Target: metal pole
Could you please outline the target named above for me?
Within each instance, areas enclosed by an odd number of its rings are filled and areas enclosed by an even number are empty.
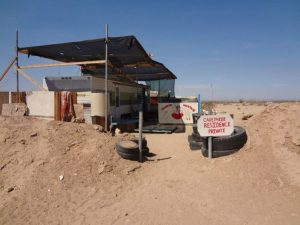
[[[158,97],[160,97],[160,80],[158,80]]]
[[[108,114],[107,110],[108,111],[107,107],[108,103],[107,86],[108,86],[107,81],[108,83],[107,79],[108,73],[108,24],[106,24],[105,28],[106,32],[105,39],[105,132],[109,131],[108,130],[107,128],[108,118]]]
[[[201,113],[201,101],[200,94],[198,94],[198,113]]]
[[[208,137],[208,158],[211,159],[212,159],[212,137]]]
[[[141,162],[142,164],[143,160],[142,145],[142,134],[143,118],[143,113],[142,109],[140,109],[139,114],[139,162]]]
[[[18,68],[19,64],[18,59],[18,29],[16,32],[16,50],[15,48],[16,54],[16,68]],[[17,88],[17,92],[19,96],[19,74],[18,70],[16,70],[16,76]]]

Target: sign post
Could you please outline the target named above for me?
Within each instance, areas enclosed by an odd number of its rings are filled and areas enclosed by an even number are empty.
[[[199,118],[197,122],[197,126],[199,134],[204,137],[208,137],[208,156],[211,160],[212,156],[213,147],[212,144],[212,137],[225,136],[227,136],[233,133],[234,129],[234,125],[232,117],[228,114],[220,114],[218,115],[204,115]]]

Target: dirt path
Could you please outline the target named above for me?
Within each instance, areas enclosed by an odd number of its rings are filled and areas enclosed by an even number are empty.
[[[247,128],[249,140],[246,146],[239,152],[234,155],[210,161],[202,157],[199,151],[192,151],[188,150],[187,136],[192,130],[188,130],[185,134],[159,135],[146,135],[151,151],[158,155],[153,159],[164,159],[159,161],[152,161],[143,166],[139,171],[136,187],[125,194],[121,195],[117,202],[100,210],[86,218],[87,224],[99,223],[116,224],[253,224],[299,224],[300,218],[300,186],[294,185],[295,179],[299,179],[299,174],[294,172],[289,176],[287,171],[281,167],[285,160],[277,156],[278,144],[276,140],[285,135],[284,132],[278,134],[278,129],[273,128],[273,120],[277,118],[274,114],[278,114],[276,108],[266,110],[262,116],[265,120],[261,121],[261,117],[255,117],[248,121],[236,121]],[[299,163],[288,169],[299,169]],[[275,110],[272,115],[267,112]],[[299,129],[295,133],[300,134]],[[295,160],[300,161],[298,156]]]
[[[239,105],[223,106],[223,109],[236,115],[236,123],[246,128],[248,135],[248,142],[240,151],[230,156],[209,160],[203,157],[200,151],[189,151],[187,137],[191,131],[190,127],[185,134],[146,135],[150,149],[156,155],[141,166],[137,163],[122,160],[110,150],[107,157],[103,158],[102,146],[111,149],[114,143],[102,143],[115,140],[98,134],[97,138],[88,138],[95,132],[86,128],[68,127],[69,133],[61,137],[57,132],[66,132],[65,128],[49,127],[46,123],[48,145],[42,144],[36,146],[47,146],[47,154],[40,156],[52,162],[39,167],[26,181],[28,186],[8,194],[6,190],[8,179],[3,171],[8,172],[12,165],[0,171],[0,185],[5,186],[0,192],[0,197],[4,197],[4,203],[0,203],[0,224],[41,224],[76,224],[216,224],[246,225],[257,224],[281,224],[298,225],[300,220],[300,163],[300,121],[299,116],[300,104],[275,104],[267,106]],[[102,175],[98,173],[100,159],[111,164]],[[65,153],[65,145],[76,140],[80,142]],[[62,170],[66,178],[64,186],[56,179]],[[248,120],[242,122],[241,115],[251,113],[255,115]],[[53,183],[49,195],[48,190],[50,181]],[[80,130],[73,136],[74,129]]]

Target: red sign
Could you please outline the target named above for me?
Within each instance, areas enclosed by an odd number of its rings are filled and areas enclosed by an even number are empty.
[[[212,136],[210,137],[221,136],[226,136],[232,134],[232,133],[234,129],[233,120],[231,116],[227,114],[223,114],[225,115],[204,115],[199,118],[197,123],[198,131],[199,132],[201,136],[207,137]]]

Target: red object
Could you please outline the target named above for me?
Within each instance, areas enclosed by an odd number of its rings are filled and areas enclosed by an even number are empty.
[[[153,105],[157,105],[158,103],[158,98],[156,97],[150,97],[150,104]]]
[[[72,104],[73,106],[72,99],[72,93],[70,92],[61,92],[61,118],[63,121],[67,121],[69,120],[71,115],[73,115],[73,111]]]
[[[178,120],[182,118],[183,117],[183,113],[178,112],[174,112],[174,114],[173,112],[171,116],[173,117],[173,118]]]

